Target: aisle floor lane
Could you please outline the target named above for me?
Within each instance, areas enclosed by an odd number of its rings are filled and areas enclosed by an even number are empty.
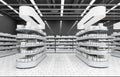
[[[94,68],[90,67],[83,62],[75,56],[75,54],[68,53],[67,55],[67,53],[63,54],[64,53],[60,54],[55,53],[57,54],[52,53],[54,54],[47,54],[47,56],[37,67],[29,69],[18,69],[15,67],[16,61],[15,63],[16,59],[16,55],[11,56],[2,58],[0,58],[0,76],[7,76],[5,75],[10,76],[120,76],[120,58],[112,57],[110,57],[110,63],[108,68]]]

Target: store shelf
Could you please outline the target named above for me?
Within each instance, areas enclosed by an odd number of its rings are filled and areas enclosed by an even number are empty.
[[[104,31],[104,29],[100,29],[96,30],[97,29],[93,30],[95,29],[91,30],[86,30],[82,32],[80,31],[75,35],[77,36],[81,36],[88,33],[93,32],[107,32],[106,28]]]
[[[17,37],[17,39],[27,39],[25,40],[29,39],[27,40],[32,39],[34,40],[34,39],[46,41],[46,38],[44,37],[37,38],[35,37]]]
[[[16,43],[5,43],[1,44],[0,42],[0,46],[7,46],[12,45],[16,45]]]
[[[56,39],[69,39],[67,38],[72,39],[77,39],[74,37],[56,37]]]
[[[82,46],[93,47],[106,48],[110,47],[109,46],[99,45],[94,45],[87,43],[82,43],[80,44],[79,42],[78,46]]]
[[[110,50],[109,43],[112,41],[110,40],[114,37],[108,36],[107,32],[108,33],[108,32],[105,27],[104,29],[100,29],[96,30],[98,29],[94,30],[95,29],[91,30],[84,30],[80,31],[76,34],[77,40],[76,38],[77,42],[77,46],[76,48],[77,52],[76,53],[78,57],[88,65],[94,67],[108,67],[109,61],[107,61],[106,57],[108,57],[110,51],[108,50]],[[97,58],[98,56],[101,57],[103,58]]]
[[[104,51],[94,50],[89,50],[81,48],[76,47],[77,50],[82,52],[85,53],[93,55],[108,55],[108,51]]]
[[[120,36],[120,34],[119,33],[115,33],[111,35],[114,37],[117,36]]]
[[[39,30],[29,29],[22,28],[20,29],[16,29],[17,31],[27,33],[33,33],[38,34],[42,36],[46,36],[46,32],[45,34],[42,30],[41,33]]]
[[[0,37],[5,37],[12,38],[16,38],[16,35],[13,35],[4,33],[0,33]]]
[[[4,50],[1,51],[0,49],[0,57],[3,57],[13,55],[18,53],[18,51],[19,50],[15,49],[10,50],[12,49],[8,50],[4,51],[6,50],[2,51]]]
[[[114,40],[97,40],[100,42],[112,42]]]
[[[26,55],[31,55],[40,54],[38,53],[42,52],[46,50],[46,47],[40,47],[42,48],[38,48],[40,49],[36,51],[38,52],[33,52],[27,51],[25,52],[21,51],[21,54]]]
[[[0,41],[4,41],[11,42],[17,42],[17,40],[15,39],[8,39],[2,38],[4,39],[0,38]]]
[[[100,39],[98,40],[103,39],[110,39],[112,37],[91,37],[93,36],[89,37],[90,36],[82,38],[78,38],[75,40],[80,41],[87,40],[96,39]]]
[[[110,64],[106,61],[107,62],[95,62],[87,59],[81,55],[77,52],[76,51],[76,56],[79,58],[85,63],[90,66],[94,67],[98,67],[102,68],[110,66],[108,65]]]
[[[58,43],[55,45],[74,45],[71,43],[72,44],[68,43]]]
[[[114,50],[120,50],[120,47],[113,47]]]
[[[24,33],[22,33],[17,35],[17,39],[20,41],[20,45],[18,45],[20,49],[20,53],[18,54],[22,55],[17,59],[16,67],[19,68],[29,68],[37,66],[39,62],[43,60],[46,56],[46,51],[45,53],[46,47],[46,43],[45,45],[46,41],[46,32],[45,34],[42,30],[38,31],[38,30],[27,29],[23,28],[25,29],[18,29],[16,30]],[[26,61],[27,59],[27,63]]]
[[[115,45],[120,45],[120,43],[112,43]]]
[[[47,40],[47,42],[52,42],[56,40],[54,40]]]
[[[12,35],[7,33],[0,33],[0,57],[8,56],[13,54],[18,53],[17,47],[18,48],[16,45],[17,45],[16,35]]]
[[[76,42],[73,40],[56,40],[56,42]]]
[[[33,47],[45,46],[44,42],[43,44],[38,44],[28,45],[24,45],[20,46],[20,48],[24,48]]]
[[[119,57],[120,59],[120,51],[117,50],[113,50],[111,53],[112,56]]]
[[[72,51],[74,48],[73,47],[75,45],[75,42],[76,42],[76,37],[75,36],[59,36],[57,35],[55,38],[53,35],[51,38],[49,37],[49,39],[47,38],[47,41],[48,42],[47,44],[49,49],[53,49],[54,48],[55,52],[58,52],[58,50],[60,50],[59,52],[65,52],[66,50],[68,50],[68,49]],[[50,47],[54,45],[55,47]],[[60,46],[63,46],[63,47],[60,47]],[[52,43],[51,45],[50,43]],[[69,48],[68,46],[70,46]],[[52,39],[50,40],[50,39]],[[53,37],[54,37],[54,38]],[[49,43],[50,42],[50,43]],[[61,50],[62,50],[62,51]],[[70,52],[70,51],[69,51]]]
[[[41,55],[37,60],[29,62],[21,62],[17,61],[16,67],[19,68],[31,68],[37,66],[46,56],[46,54],[41,54]]]
[[[45,43],[48,45],[55,45],[55,43]]]
[[[13,49],[17,49],[17,46],[12,46],[10,47],[1,47],[0,50],[4,50]]]

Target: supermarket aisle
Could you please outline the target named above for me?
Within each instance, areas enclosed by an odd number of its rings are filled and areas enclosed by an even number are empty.
[[[120,75],[120,70],[119,72],[120,64],[120,60],[119,58],[111,57],[110,66],[109,68],[102,68],[104,69],[98,68],[94,68],[90,67],[85,64],[74,55],[76,54],[62,54],[58,53],[60,54],[48,54],[48,55],[37,67],[29,69],[19,69],[15,68],[15,61],[16,55],[11,56],[2,58],[0,58],[0,66],[1,70],[0,71],[0,75],[18,76],[39,76],[37,75],[42,76],[80,76],[87,75],[85,76],[96,75],[100,75],[98,76],[103,75],[103,76],[108,75]]]

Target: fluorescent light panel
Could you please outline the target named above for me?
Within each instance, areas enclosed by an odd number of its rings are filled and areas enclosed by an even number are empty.
[[[63,16],[64,6],[65,0],[61,0],[61,11],[60,16]]]
[[[120,3],[118,3],[118,4],[114,6],[105,13],[107,13],[114,9],[118,6],[120,6]]]
[[[81,15],[81,16],[85,16],[83,15],[88,11],[86,10],[90,10],[89,9],[96,0],[92,0],[85,10],[83,12]]]
[[[2,0],[0,0],[1,4],[2,3],[12,10],[16,13],[18,14],[19,12],[9,5],[4,1]]]
[[[31,2],[34,6],[34,7],[40,15],[41,16],[43,16],[43,14],[42,14],[37,6],[37,5],[34,0],[30,0]]]

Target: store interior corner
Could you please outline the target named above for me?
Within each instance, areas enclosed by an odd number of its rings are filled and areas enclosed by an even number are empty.
[[[0,76],[57,76],[111,76],[120,76],[120,19],[120,0],[0,0],[0,57]]]

